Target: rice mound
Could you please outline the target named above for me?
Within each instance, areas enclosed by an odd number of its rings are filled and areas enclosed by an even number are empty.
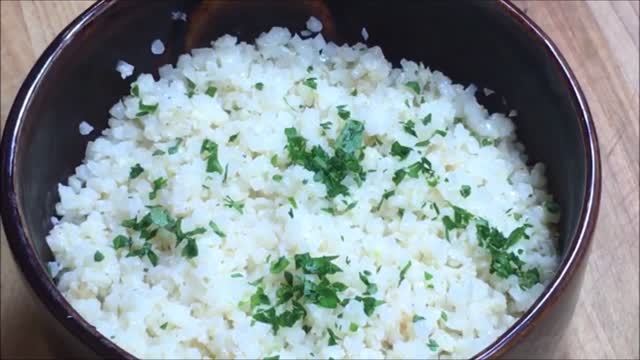
[[[110,108],[109,128],[87,146],[86,158],[66,184],[59,184],[58,221],[46,239],[56,258],[49,267],[65,297],[83,317],[118,345],[141,358],[400,358],[455,358],[472,356],[503,333],[541,293],[557,266],[555,223],[560,219],[545,188],[544,164],[528,167],[523,145],[516,140],[514,123],[502,113],[489,114],[474,98],[476,87],[454,84],[443,74],[406,59],[395,69],[378,47],[338,45],[325,41],[321,34],[305,40],[277,26],[248,45],[227,34],[205,48],[180,56],[176,66],[166,65],[159,69],[159,80],[142,73],[133,85],[131,94]],[[313,257],[340,256],[331,261],[341,269],[325,278],[346,285],[338,297],[352,300],[330,309],[299,298],[306,314],[292,326],[274,327],[255,318],[255,313],[268,307],[264,301],[256,309],[247,303],[261,290],[273,306],[284,281],[281,273],[271,271],[276,260],[284,256],[290,261],[285,271],[302,276],[292,257],[306,253]],[[360,182],[351,174],[342,181],[349,191],[331,198],[315,172],[290,160],[286,128],[294,128],[307,142],[307,150],[318,145],[330,154],[349,118],[364,125],[360,162],[367,178]],[[520,227],[526,231],[508,250],[520,258],[523,270],[537,269],[540,281],[523,287],[518,273],[502,277],[492,269],[492,253],[479,239],[479,228],[483,222],[506,237]],[[184,256],[190,240],[177,243],[175,233],[161,229],[148,242],[158,261],[140,252],[146,241],[125,222],[140,219],[154,209],[164,209],[174,220],[180,218],[183,231],[206,229],[190,236],[197,246],[197,256]],[[424,178],[407,176],[398,184],[393,181],[396,170],[418,162],[427,157],[435,185]],[[215,143],[221,171],[210,171],[203,142]],[[461,208],[473,217],[467,226],[447,228],[445,217],[456,222]],[[393,142],[412,148],[404,160],[391,154]],[[363,312],[367,291],[377,301],[371,314]],[[132,242],[121,248],[113,242],[121,234]],[[361,276],[377,287],[371,290]],[[143,169],[134,178],[136,165]],[[276,309],[290,309],[290,302]]]

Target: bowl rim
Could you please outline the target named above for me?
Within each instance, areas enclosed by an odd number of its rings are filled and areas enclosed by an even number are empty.
[[[70,42],[99,16],[116,4],[115,0],[99,0],[74,19],[48,46],[33,66],[23,82],[15,98],[5,124],[0,147],[1,154],[0,163],[0,208],[6,236],[15,260],[23,275],[41,302],[54,317],[71,333],[99,355],[131,359],[137,358],[110,340],[84,319],[67,301],[51,280],[44,266],[39,260],[35,250],[23,226],[24,220],[19,208],[15,172],[17,143],[24,119],[24,115],[43,76],[53,62]],[[578,224],[568,243],[569,247],[552,280],[525,313],[505,332],[475,355],[473,359],[482,359],[504,355],[531,332],[537,322],[549,313],[581,264],[586,258],[596,224],[601,194],[601,168],[597,134],[585,96],[576,78],[562,54],[550,38],[521,10],[508,0],[498,0],[496,4],[500,11],[517,22],[523,31],[529,34],[536,46],[542,47],[548,59],[560,74],[566,91],[570,92],[570,100],[578,115],[578,121],[585,148],[587,176]]]

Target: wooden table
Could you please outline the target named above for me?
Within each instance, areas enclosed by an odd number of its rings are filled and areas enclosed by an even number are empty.
[[[603,191],[599,222],[582,292],[566,344],[554,357],[563,358],[639,358],[639,110],[639,1],[602,1],[584,2],[562,1],[517,1],[518,5],[528,13],[554,40],[570,63],[588,98],[599,135],[603,166]],[[37,57],[64,26],[89,5],[92,1],[67,1],[15,2],[2,0],[1,5],[1,118],[4,123],[17,89]],[[46,336],[33,314],[35,300],[22,283],[7,245],[3,238],[1,258],[1,358],[51,357],[51,351],[43,340]]]

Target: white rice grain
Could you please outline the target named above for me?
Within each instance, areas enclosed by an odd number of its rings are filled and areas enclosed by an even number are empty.
[[[94,129],[90,124],[84,121],[82,121],[79,125],[79,131],[81,135],[87,135],[91,133]]]
[[[151,45],[151,52],[156,55],[159,55],[164,53],[165,49],[165,47],[163,43],[160,39],[157,39],[153,41]]]
[[[310,17],[306,23],[306,26],[309,31],[316,33],[321,32],[323,27],[322,23],[316,18],[312,16],[313,17]]]
[[[122,60],[117,61],[116,69],[120,74],[122,79],[124,79],[132,75],[134,70],[134,66]]]

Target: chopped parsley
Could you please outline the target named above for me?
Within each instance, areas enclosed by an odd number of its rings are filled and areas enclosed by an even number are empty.
[[[165,153],[165,151],[161,150],[157,149],[159,150],[155,150],[152,154],[152,156],[157,156],[166,154]]]
[[[400,272],[398,286],[400,286],[400,285],[405,278],[406,274],[410,267],[411,267],[412,263],[410,260],[401,270]]]
[[[96,251],[94,254],[94,258],[93,256],[95,262],[102,262],[100,261],[104,260],[104,256],[100,251]]]
[[[339,195],[349,195],[348,189],[342,182],[347,176],[351,176],[359,184],[366,178],[366,173],[360,164],[361,156],[360,148],[363,142],[364,125],[360,122],[355,120],[347,120],[336,140],[334,146],[334,155],[330,156],[323,148],[317,145],[308,150],[306,149],[307,140],[299,134],[295,128],[286,128],[285,133],[287,140],[286,148],[288,152],[291,163],[301,165],[306,169],[315,173],[314,180],[322,183],[326,186],[327,198],[331,199]]]
[[[425,320],[425,318],[419,315],[414,315],[412,319],[412,322],[415,323],[419,321]]]
[[[231,276],[231,278],[240,278],[244,277],[244,275],[240,273],[232,273]]]
[[[152,187],[152,191],[149,194],[149,198],[150,200],[154,200],[157,196],[157,192],[163,188],[167,187],[168,179],[163,177],[159,177],[153,181]]]
[[[289,261],[286,257],[282,256],[277,260],[272,263],[270,267],[270,272],[273,274],[277,274],[282,272],[286,269],[290,262]]]
[[[201,154],[207,154],[207,165],[206,172],[217,172],[222,174],[223,170],[221,165],[218,159],[218,144],[208,139],[205,139],[202,144],[201,149]]]
[[[348,110],[345,110],[346,106],[347,105],[338,105],[337,108],[338,115],[341,119],[346,120],[347,120],[350,118],[351,114]]]
[[[142,258],[146,256],[149,260],[153,266],[157,266],[158,262],[158,257],[156,253],[151,249],[151,243],[147,241],[143,245],[142,247],[131,251],[125,257],[137,257]]]
[[[130,92],[132,96],[139,97],[139,87],[137,83],[133,83],[131,87]]]
[[[238,138],[239,134],[240,133],[236,133],[232,135],[228,138],[228,141],[229,143],[233,142]]]
[[[270,158],[270,162],[272,166],[277,167],[278,161],[278,156],[279,155],[275,154]]]
[[[350,322],[349,330],[352,332],[356,332],[358,330],[359,326],[356,324],[352,322],[351,324]]]
[[[364,295],[371,295],[375,294],[378,290],[377,286],[376,284],[371,282],[367,276],[369,276],[365,273],[359,273],[359,277],[360,279],[366,287],[366,289],[364,293]],[[370,276],[370,271],[369,274]]]
[[[415,129],[415,122],[412,120],[408,120],[404,123],[403,127],[404,131],[409,134],[415,137],[418,137],[416,132]]]
[[[254,85],[254,86],[257,90],[262,91],[264,87],[264,84],[261,82],[259,82]]]
[[[424,117],[421,121],[425,126],[432,122],[432,114],[430,113]]]
[[[328,345],[331,346],[337,345],[337,341],[342,339],[340,337],[336,336],[334,332],[329,328],[327,328],[327,331],[329,335]]]
[[[463,198],[467,198],[471,193],[471,187],[468,185],[462,185],[460,189],[460,193]]]
[[[144,170],[140,164],[138,163],[131,167],[129,174],[129,179],[134,179],[138,177]]]
[[[424,271],[424,279],[427,281],[429,281],[433,279],[433,275],[426,271]]]
[[[280,356],[276,354],[277,355],[267,356],[269,357],[265,357],[261,360],[279,360],[280,358]]]
[[[417,94],[420,94],[420,86],[418,82],[414,81],[410,81],[405,83],[405,86]]]
[[[225,166],[223,178],[222,182],[223,184],[226,183],[228,175],[228,168],[229,164],[227,163]]]
[[[175,145],[170,147],[167,149],[167,153],[170,155],[177,153],[178,150],[183,140],[182,138],[177,138],[176,141]]]
[[[166,330],[167,326],[168,326],[168,322],[166,322],[160,325],[160,329],[165,330]]]
[[[358,92],[358,91],[355,87],[350,94],[352,96],[357,96]]]
[[[395,171],[393,176],[392,179],[392,180],[396,186],[400,184],[405,177],[407,173],[406,174],[406,170],[402,169],[398,169],[400,170]]]
[[[434,340],[430,338],[427,343],[427,346],[431,351],[435,352],[437,351],[439,346],[437,342]]]
[[[442,311],[440,317],[443,321],[448,321],[448,316],[446,312]]]
[[[302,84],[312,89],[316,90],[317,88],[317,84],[316,80],[318,80],[314,77],[310,77],[312,78],[308,78],[303,81]]]
[[[548,201],[544,203],[545,207],[549,213],[558,213],[560,210],[560,205],[557,203],[552,201]]]
[[[488,138],[483,138],[481,141],[481,146],[489,146],[494,144],[493,140]]]
[[[395,156],[402,160],[406,159],[412,150],[410,147],[407,147],[402,145],[397,141],[396,141],[392,144],[391,149],[391,155]]]
[[[224,204],[226,207],[231,208],[237,211],[241,214],[243,214],[244,204],[245,203],[234,201],[231,197],[227,195],[224,199]]]
[[[434,132],[435,135],[439,135],[443,137],[446,137],[447,133],[446,131],[442,130],[439,129]]]
[[[297,209],[297,203],[293,197],[288,197],[288,200],[291,205],[294,209]]]
[[[391,196],[395,195],[395,190],[391,190],[389,191],[385,191],[382,196],[381,199],[377,205],[374,209],[375,212],[379,211],[381,209],[383,202],[390,198]]]
[[[137,117],[146,115],[152,113],[156,111],[158,107],[158,103],[151,105],[145,105],[140,99],[139,106],[139,110],[137,114],[136,115]]]
[[[209,86],[205,92],[205,94],[211,97],[214,97],[218,89],[214,86]]]
[[[279,174],[275,174],[272,176],[272,180],[279,182],[282,181],[283,177],[283,176]]]
[[[365,297],[355,296],[355,300],[363,303],[363,308],[364,312],[367,316],[371,316],[374,312],[377,307],[385,303],[384,301],[380,300],[374,298],[369,296]]]
[[[320,127],[324,130],[329,130],[331,128],[332,122],[322,122],[324,123],[320,123]]]
[[[428,147],[426,146],[430,145],[430,140],[426,140],[418,142],[414,145],[417,147]]]
[[[186,82],[187,95],[190,99],[195,93],[196,85],[193,81],[188,78],[185,78]]]
[[[209,226],[215,234],[222,238],[226,237],[226,235],[215,222],[211,221],[209,222]]]
[[[122,235],[118,235],[112,241],[114,249],[119,249],[125,247],[130,247],[132,243],[132,239],[129,237]]]

